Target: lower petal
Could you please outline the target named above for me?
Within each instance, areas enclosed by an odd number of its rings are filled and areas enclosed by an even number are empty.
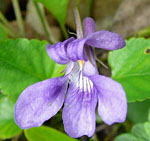
[[[90,93],[82,91],[78,88],[72,83],[69,88],[67,96],[65,100],[65,104],[63,110],[63,121],[65,130],[71,137],[76,138],[85,135],[90,136],[88,137],[92,136],[95,130],[95,110],[97,102],[97,99],[94,88]]]
[[[107,77],[98,75],[93,75],[95,76],[91,76],[90,78],[93,82],[97,90],[98,100],[98,111],[100,116],[103,121],[109,125],[110,125],[117,122],[121,122],[125,121],[127,112],[127,102],[125,93],[121,85],[117,82]]]
[[[54,78],[45,80],[34,84],[28,87],[22,92],[17,101],[15,107],[15,120],[18,125],[22,128],[24,129],[33,127],[37,127],[41,125],[42,123],[50,118],[56,114],[62,106],[64,101],[64,98],[66,91],[67,88],[66,77],[57,77],[59,78]]]

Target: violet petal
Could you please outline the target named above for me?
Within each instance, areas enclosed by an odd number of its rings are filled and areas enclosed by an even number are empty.
[[[84,19],[83,22],[84,33],[84,37],[86,37],[92,33],[95,32],[95,23],[93,19],[89,17],[88,17]]]
[[[86,56],[84,51],[84,47],[86,40],[87,39],[82,38],[84,39],[77,39],[69,43],[67,47],[67,55],[70,59],[71,60],[75,62],[75,61],[79,60],[83,60],[87,61],[87,56]]]
[[[65,102],[63,110],[63,121],[65,130],[71,137],[76,138],[85,135],[90,136],[88,137],[92,136],[95,130],[95,119],[96,121],[95,115],[95,111],[97,100],[97,98],[94,90],[91,91],[91,93],[85,92],[84,92],[75,86],[76,84],[71,83],[69,88],[67,96],[65,100]]]
[[[28,87],[22,92],[17,101],[15,107],[15,120],[18,125],[22,128],[24,129],[33,127],[37,127],[41,125],[42,123],[50,118],[56,114],[62,106],[64,101],[64,98],[66,91],[67,88],[66,77],[57,77],[59,78],[54,78],[45,80],[34,84]]]
[[[89,60],[85,62],[83,69],[83,75],[87,76],[96,75],[94,74],[99,74],[97,68],[97,66],[92,64]]]
[[[98,31],[91,34],[87,37],[85,38],[87,39],[86,44],[89,45],[93,47],[100,48],[108,50],[114,50],[122,48],[125,46],[125,42],[121,36],[119,34],[103,30],[102,31]]]
[[[86,53],[88,57],[88,59],[85,63],[83,68],[83,72],[82,70],[84,76],[89,76],[97,74],[99,74],[97,67],[96,61],[94,55],[93,51],[91,47],[86,47],[87,51],[86,49]]]
[[[107,77],[99,75],[93,75],[95,76],[91,76],[90,78],[93,82],[97,90],[98,100],[98,111],[100,116],[103,121],[109,125],[110,125],[117,122],[121,122],[125,121],[127,112],[127,102],[125,93],[121,85],[117,82]]]
[[[68,64],[70,60],[67,55],[67,51],[66,53],[68,43],[73,41],[73,40],[76,38],[73,37],[69,38],[70,39],[63,41],[65,42],[59,42],[55,44],[52,45],[48,44],[47,47],[47,52],[51,59],[52,59],[56,62],[60,64]]]
[[[76,39],[73,41],[68,43],[67,50],[67,55],[70,60],[74,61],[74,62],[78,60],[82,60],[86,61],[89,60],[89,56],[84,52],[89,49],[86,47],[90,46],[104,49],[109,50],[114,50],[119,49],[125,46],[125,42],[122,37],[118,34],[112,32],[106,31],[99,31],[91,34],[85,38],[81,39]]]

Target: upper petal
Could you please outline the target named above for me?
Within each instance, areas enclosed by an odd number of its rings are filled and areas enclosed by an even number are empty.
[[[69,38],[70,39],[63,41],[65,42],[59,42],[55,44],[52,45],[48,44],[47,47],[47,52],[48,54],[51,58],[52,59],[56,62],[60,64],[65,64],[69,63],[70,59],[69,60],[66,50],[67,52],[67,47],[68,43],[73,41],[73,40],[76,38],[73,37]]]
[[[86,44],[91,46],[104,49],[109,50],[114,50],[122,48],[125,46],[125,42],[124,40],[119,34],[103,30],[102,31],[98,31],[91,34],[87,37],[86,36],[87,41],[86,39]]]
[[[22,128],[24,129],[34,127],[40,126],[43,122],[47,120],[57,113],[62,106],[64,101],[64,97],[66,92],[67,87],[66,78],[64,77],[57,77],[59,78],[54,78],[45,80],[34,84],[28,87],[22,92],[17,101],[15,107],[15,120],[18,125]]]
[[[127,112],[127,102],[125,93],[121,85],[117,82],[107,77],[98,75],[93,75],[95,76],[91,76],[90,78],[93,82],[97,90],[98,100],[98,111],[100,116],[103,121],[109,125],[110,125],[116,122],[121,122],[125,121]]]
[[[88,92],[83,90],[84,89],[86,90],[86,88],[80,89],[82,88],[77,87],[76,83],[71,83],[66,97],[64,106],[63,111],[63,121],[65,130],[71,137],[76,138],[85,135],[90,136],[88,137],[92,136],[95,130],[95,110],[97,102],[97,97],[95,93],[95,91],[93,88],[92,90]],[[83,85],[84,87],[84,84]]]
[[[86,37],[94,32],[95,32],[95,23],[93,19],[89,17],[88,17],[84,19],[83,22],[84,33],[84,37]]]
[[[122,37],[118,34],[112,32],[106,31],[98,31],[91,34],[85,38],[81,39],[76,39],[73,41],[68,43],[67,50],[67,55],[70,60],[74,61],[74,62],[78,60],[82,60],[86,61],[89,60],[89,57],[87,53],[88,47],[89,46],[100,48],[108,50],[114,50],[122,48],[125,46],[125,42]],[[89,32],[91,31],[86,31]]]

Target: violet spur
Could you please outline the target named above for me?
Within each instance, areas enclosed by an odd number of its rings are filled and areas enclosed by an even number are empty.
[[[85,18],[83,22],[84,33],[81,37],[76,39],[72,37],[67,40],[63,42],[59,42],[53,45],[47,44],[47,52],[50,57],[56,62],[60,64],[68,64],[63,77],[52,78],[34,84],[28,87],[22,92],[17,101],[15,107],[15,120],[19,127],[24,129],[41,126],[45,121],[50,119],[53,116],[63,107],[62,117],[65,131],[70,137],[77,138],[81,136],[86,135],[89,137],[93,135],[95,130],[96,120],[96,114],[95,114],[97,103],[98,105],[98,111],[99,115],[104,122],[109,125],[115,123],[124,122],[126,118],[127,110],[127,102],[125,93],[121,85],[117,82],[105,76],[99,75],[92,47],[101,48],[108,50],[114,50],[122,48],[125,46],[125,42],[121,36],[115,33],[103,30],[95,32],[95,24],[93,18]]]

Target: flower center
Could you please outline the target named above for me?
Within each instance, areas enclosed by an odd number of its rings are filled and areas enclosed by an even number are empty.
[[[83,75],[83,66],[85,65],[85,61],[81,60],[78,60],[78,62],[74,63],[74,66],[71,72],[68,77],[71,84],[72,83],[73,83],[77,86],[78,90],[83,92],[90,93],[93,89],[93,84],[91,80],[86,76]]]
[[[85,61],[83,60],[78,60],[79,66],[80,66],[80,70],[83,70],[83,65],[84,67]]]
[[[90,93],[91,92],[93,88],[93,84],[91,80],[89,78],[82,75],[82,71],[79,76],[79,80],[77,81],[77,85],[81,91],[87,92]]]

